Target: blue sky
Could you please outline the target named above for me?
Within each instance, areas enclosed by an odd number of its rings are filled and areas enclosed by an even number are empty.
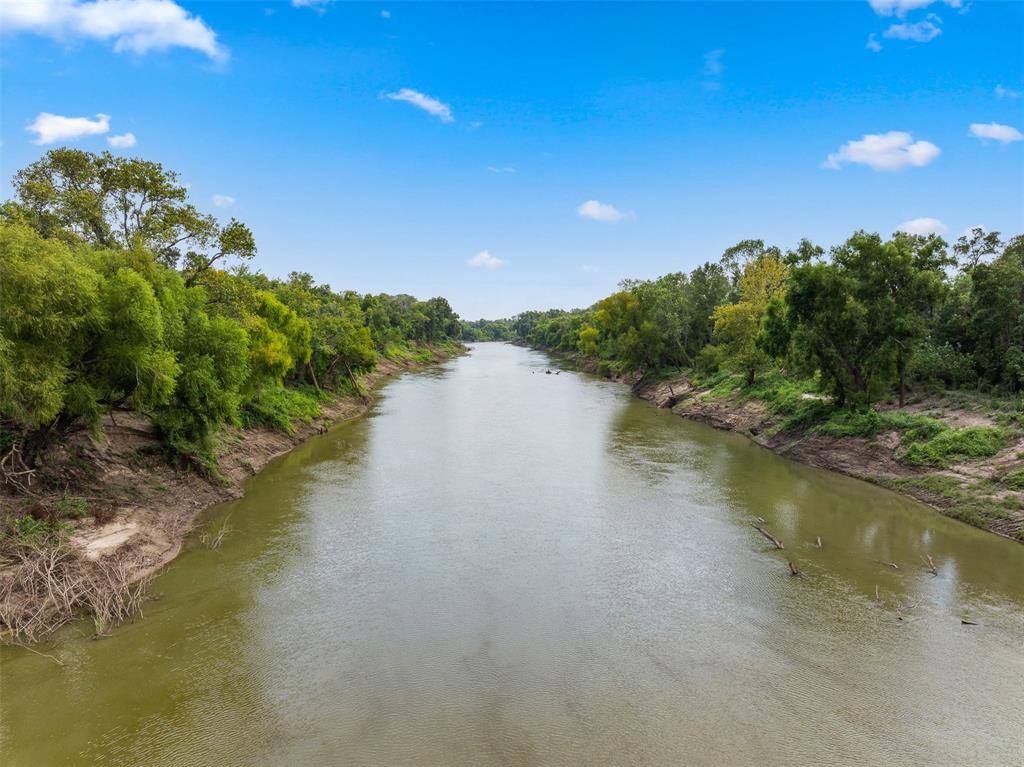
[[[524,309],[585,306],[612,291],[619,280],[691,269],[742,238],[757,237],[786,248],[806,236],[828,247],[860,228],[889,233],[902,226],[940,229],[950,241],[975,224],[1012,234],[1024,228],[1024,3],[911,0],[803,3],[507,3],[191,2],[187,0],[34,0],[31,6],[5,0],[0,68],[3,197],[10,196],[10,175],[50,148],[65,144],[99,152],[117,135],[115,151],[153,159],[179,172],[200,208],[246,221],[258,239],[257,268],[276,277],[301,269],[339,289],[446,296],[464,318],[506,316]]]

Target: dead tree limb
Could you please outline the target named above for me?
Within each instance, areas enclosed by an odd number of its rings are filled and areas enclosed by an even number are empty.
[[[775,546],[776,548],[780,550],[784,549],[784,545],[782,541],[774,536],[763,527],[755,523],[751,523],[753,527]]]

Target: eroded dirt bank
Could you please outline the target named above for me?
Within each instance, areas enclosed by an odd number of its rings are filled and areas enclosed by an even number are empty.
[[[128,411],[105,419],[101,440],[82,430],[47,452],[36,486],[54,488],[28,497],[21,495],[0,495],[0,514],[31,514],[57,506],[63,498],[73,498],[86,511],[82,518],[70,522],[74,529],[57,554],[32,565],[33,570],[52,568],[50,580],[63,582],[62,588],[77,593],[69,583],[77,578],[115,580],[119,589],[143,582],[178,555],[188,534],[197,528],[201,512],[215,504],[243,496],[243,483],[275,458],[335,424],[363,415],[373,403],[372,397],[351,396],[321,404],[321,414],[308,424],[300,424],[293,434],[267,428],[225,429],[218,452],[220,479],[170,465],[156,431],[146,417]],[[9,560],[0,565],[0,637],[14,641],[38,639],[71,617],[93,612],[89,605],[89,585],[71,609],[51,594],[52,585],[40,576],[35,584],[16,584],[24,575],[24,562]],[[393,375],[439,363],[451,355],[435,350],[429,362],[382,360],[373,371],[361,377],[360,384],[366,392]],[[52,618],[19,625],[31,613],[38,615],[49,612]],[[218,531],[202,531],[203,535],[215,536]]]

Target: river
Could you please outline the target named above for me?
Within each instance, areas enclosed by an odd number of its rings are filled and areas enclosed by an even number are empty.
[[[0,733],[5,767],[73,765],[1014,765],[1024,762],[1024,547],[959,523],[875,486],[788,462],[740,437],[686,421],[632,397],[627,387],[566,370],[544,354],[502,344],[478,344],[469,356],[387,383],[369,415],[309,441],[250,480],[246,497],[211,510],[205,519],[232,529],[218,550],[196,541],[156,581],[143,618],[92,641],[85,626],[71,626],[41,650],[62,659],[64,666],[17,648],[4,648],[0,678]],[[779,552],[750,525],[758,517],[787,547]],[[921,563],[930,553],[939,572],[933,577]],[[792,559],[806,575],[790,577],[786,562]]]

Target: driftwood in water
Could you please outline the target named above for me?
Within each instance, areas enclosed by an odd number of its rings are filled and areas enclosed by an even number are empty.
[[[820,536],[816,536],[816,548],[822,549],[822,541]]]
[[[926,570],[934,576],[938,575],[937,569],[930,554],[923,557],[927,559]]]
[[[880,560],[876,560],[878,564],[882,564],[898,571],[899,567],[896,563],[887,561]]]
[[[969,619],[964,618],[962,619],[961,620],[961,625],[969,625],[974,626],[979,625],[978,623],[974,621]]]
[[[789,574],[792,576],[802,576],[803,572],[794,565],[792,561],[790,561],[786,564],[788,564]]]
[[[755,523],[751,523],[753,527],[774,545],[778,549],[783,550],[784,546],[783,542],[775,537],[763,527]]]

